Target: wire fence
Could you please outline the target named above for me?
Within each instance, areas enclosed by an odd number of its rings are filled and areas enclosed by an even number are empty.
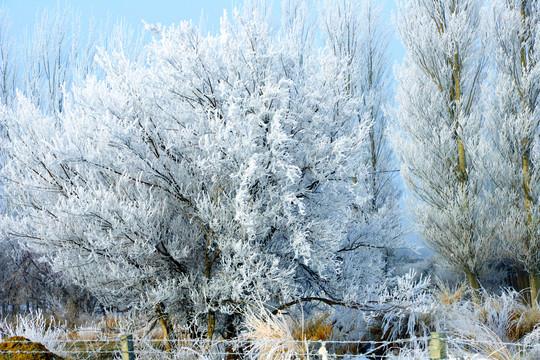
[[[334,359],[475,359],[503,359],[507,360],[520,359],[540,360],[540,343],[517,343],[492,340],[475,340],[457,337],[447,337],[443,334],[434,333],[429,337],[419,337],[389,341],[378,341],[360,340],[356,341],[334,340],[317,341],[307,340],[279,339],[249,340],[242,339],[224,340],[192,339],[178,339],[164,340],[132,337],[131,335],[111,338],[87,339],[56,339],[48,341],[50,350],[22,337],[4,339],[0,344],[0,359],[49,359],[52,353],[66,359],[121,359],[125,360],[144,359],[206,359],[210,360],[225,359],[315,359],[327,360]]]

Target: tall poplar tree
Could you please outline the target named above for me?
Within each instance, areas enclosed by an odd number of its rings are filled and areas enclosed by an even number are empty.
[[[352,178],[356,182],[363,182],[370,200],[355,210],[358,225],[350,232],[347,242],[340,251],[342,257],[347,258],[346,264],[349,268],[358,265],[357,271],[344,271],[343,276],[357,275],[358,271],[366,271],[366,278],[378,277],[382,280],[389,271],[389,259],[393,250],[403,245],[403,231],[401,211],[399,201],[401,194],[396,184],[394,155],[386,136],[387,124],[387,116],[383,109],[390,101],[391,92],[390,72],[388,48],[390,37],[388,26],[382,18],[382,6],[370,0],[360,2],[351,0],[323,1],[320,19],[322,32],[326,41],[326,51],[336,57],[345,60],[343,65],[347,76],[345,93],[355,108],[355,115],[358,122],[366,121],[371,124],[366,142],[362,161],[356,166],[367,170],[367,176],[363,178]],[[356,279],[346,279],[350,293],[363,291],[356,286],[366,285]],[[368,268],[359,264],[372,261],[372,266]]]
[[[479,13],[482,2],[478,0],[411,0],[400,6],[398,20],[399,32],[407,53],[404,63],[395,71],[398,81],[397,98],[398,106],[396,127],[394,131],[393,145],[402,162],[402,174],[407,187],[415,195],[414,215],[420,227],[423,240],[453,267],[465,274],[472,289],[480,286],[478,278],[491,254],[493,228],[482,175],[479,171],[478,143],[481,132],[482,113],[480,91],[484,76],[485,65]]]
[[[496,186],[501,221],[500,238],[506,255],[522,266],[529,275],[529,282],[532,300],[535,306],[540,284],[540,152],[538,140],[540,132],[540,2],[536,0],[495,0],[492,5],[489,24],[489,33],[492,45],[495,75],[494,87],[488,109],[489,140],[486,145],[485,154],[487,174]]]

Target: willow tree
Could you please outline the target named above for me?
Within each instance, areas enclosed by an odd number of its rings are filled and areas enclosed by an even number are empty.
[[[402,174],[408,188],[416,198],[414,215],[420,227],[423,240],[453,267],[465,274],[472,288],[480,287],[478,278],[491,254],[490,248],[493,238],[493,228],[478,162],[478,141],[481,130],[481,103],[479,96],[484,76],[485,61],[482,48],[479,13],[482,2],[478,0],[411,0],[400,6],[398,20],[399,32],[407,53],[403,63],[396,71],[398,81],[397,98],[398,106],[396,128],[394,132],[393,145],[402,162]]]
[[[503,220],[500,231],[506,255],[521,265],[529,275],[531,298],[535,305],[540,285],[540,179],[538,138],[540,129],[540,2],[535,0],[498,0],[493,2],[489,28],[496,79],[489,108],[488,119],[490,140],[486,150],[487,171],[497,188],[500,215]]]
[[[265,4],[255,0],[231,17],[223,16],[219,35],[206,35],[189,21],[169,28],[149,27],[158,36],[146,49],[146,64],[134,61],[120,51],[101,51],[98,58],[105,75],[102,80],[90,75],[63,98],[63,111],[51,116],[21,95],[13,109],[3,109],[1,116],[11,138],[6,148],[9,160],[2,172],[5,181],[9,216],[2,224],[9,235],[20,239],[47,258],[53,267],[95,294],[104,304],[158,310],[162,320],[173,314],[197,336],[215,337],[217,331],[225,332],[239,307],[262,301],[280,307],[312,299],[337,302],[332,282],[344,267],[340,252],[358,221],[354,209],[363,207],[369,200],[362,163],[370,121],[357,117],[357,99],[347,95],[347,59],[317,48],[306,22],[307,3],[289,2],[283,38],[272,30]]]

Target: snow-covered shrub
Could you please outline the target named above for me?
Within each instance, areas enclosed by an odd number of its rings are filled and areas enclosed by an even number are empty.
[[[531,323],[538,324],[537,311],[525,305],[520,293],[508,289],[499,294],[489,294],[484,290],[476,300],[468,287],[458,284],[454,289],[440,282],[434,289],[430,283],[430,279],[416,278],[413,271],[405,276],[389,280],[375,292],[373,288],[369,299],[358,299],[355,305],[347,308],[338,306],[329,319],[333,329],[332,340],[347,341],[373,340],[371,345],[366,343],[353,346],[338,344],[326,346],[332,353],[354,358],[355,354],[382,355],[395,359],[429,359],[428,344],[432,332],[441,332],[447,335],[449,359],[465,358],[470,359],[527,360],[538,359],[540,348],[536,342],[540,336],[540,327],[530,327]],[[252,354],[269,353],[275,354],[280,351],[285,354],[302,353],[306,351],[292,332],[292,321],[282,315],[274,315],[267,311],[257,310],[252,317],[250,339],[258,338]]]
[[[424,278],[416,279],[415,271],[411,271],[403,276],[388,280],[387,283],[380,287],[379,293],[378,304],[379,310],[382,315],[382,328],[385,339],[392,340],[403,338],[414,338],[418,336],[423,337],[430,332],[430,330],[434,308],[430,288],[431,278]]]
[[[527,330],[522,328],[525,323],[528,327],[530,317],[535,317],[535,312],[525,305],[521,294],[512,289],[508,289],[499,294],[490,294],[485,291],[482,292],[482,299],[480,303],[476,303],[471,299],[465,298],[459,302],[443,303],[439,305],[438,317],[442,327],[448,332],[461,338],[474,337],[485,328],[500,340],[506,342],[515,341],[519,341]],[[528,331],[533,330],[529,328]]]
[[[449,358],[453,359],[528,360],[539,359],[540,349],[537,342],[540,337],[540,327],[532,328],[529,324],[534,321],[538,324],[535,310],[525,305],[521,294],[512,290],[506,290],[499,294],[490,294],[485,291],[481,292],[479,300],[473,300],[473,296],[468,288],[460,285],[453,289],[443,284],[438,284],[437,288],[432,292],[431,305],[431,331],[446,333]],[[397,354],[388,353],[391,359],[429,359],[427,341],[413,342],[401,348]],[[429,339],[430,333],[426,331],[425,336]]]
[[[392,341],[397,339],[423,337],[430,332],[436,307],[432,297],[430,286],[431,282],[430,278],[417,277],[415,272],[411,270],[405,275],[388,279],[378,286],[365,289],[358,298],[350,301],[348,307],[338,307],[332,317],[332,321],[336,330],[341,338],[353,340],[372,339]]]
[[[333,315],[334,330],[349,328],[350,332],[334,332],[340,336],[340,340],[361,340],[365,339],[389,341],[389,345],[385,348],[386,354],[392,355],[391,347],[397,352],[395,359],[421,358],[426,352],[431,332],[444,332],[449,340],[449,352],[456,356],[502,359],[534,359],[539,350],[533,340],[540,336],[539,313],[536,309],[525,305],[521,293],[508,289],[499,294],[491,294],[483,290],[476,301],[467,285],[458,284],[454,289],[442,283],[432,287],[428,278],[416,280],[413,272],[405,276],[396,278],[381,287],[376,302],[373,297],[363,311],[351,309],[337,311],[336,314],[348,314],[342,317]],[[375,290],[370,294],[378,294]],[[364,352],[371,351],[367,347]]]
[[[438,299],[439,304],[436,315],[438,322],[438,330],[446,333],[449,339],[449,346],[454,354],[469,357],[473,356],[504,360],[527,359],[538,359],[533,355],[538,353],[538,347],[535,348],[533,339],[539,336],[540,328],[532,328],[530,323],[538,320],[537,311],[524,304],[522,294],[508,288],[500,294],[491,294],[485,291],[480,294],[481,301],[476,301],[466,296],[458,301],[445,302]]]
[[[65,347],[67,336],[67,330],[65,325],[57,322],[53,317],[46,317],[41,311],[37,311],[26,314],[17,315],[14,320],[10,321],[4,319],[0,324],[0,341],[7,338],[15,336],[22,336],[34,342],[38,342],[42,344],[48,349],[54,352],[61,352]]]

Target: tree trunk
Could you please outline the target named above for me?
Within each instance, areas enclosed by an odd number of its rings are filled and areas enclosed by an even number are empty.
[[[514,286],[515,290],[522,293],[525,301],[528,304],[532,303],[531,302],[530,297],[530,293],[529,288],[530,290],[529,279],[529,274],[521,269],[518,268],[514,271],[516,271],[515,283],[515,287],[513,283],[512,285]]]
[[[468,177],[467,166],[465,150],[464,144],[462,139],[458,137],[458,160],[459,172],[460,172],[459,176],[459,180],[462,184],[466,184],[468,181]]]
[[[210,256],[211,239],[212,233],[213,235],[213,230],[209,230],[211,231],[207,231],[207,240],[205,252],[205,260],[206,266],[205,275],[208,284],[212,274],[212,268],[214,263],[218,257],[220,253],[219,249],[214,252],[213,256]],[[207,335],[207,339],[212,340],[215,329],[215,322],[216,314],[214,310],[209,310],[208,312]]]
[[[538,293],[540,285],[540,274],[532,272],[529,275],[530,292],[531,296],[531,306],[535,308],[539,307],[538,306]]]
[[[169,316],[165,311],[163,303],[160,303],[156,306],[155,311],[158,317],[158,320],[162,328],[163,332],[163,338],[165,345],[166,350],[169,351],[171,350],[171,340],[175,340],[175,335],[173,326],[170,320]]]
[[[207,339],[212,340],[215,329],[215,319],[216,315],[214,310],[208,312],[208,322]]]
[[[527,138],[524,142],[526,149],[522,156],[522,162],[523,182],[522,186],[524,191],[524,195],[526,215],[526,224],[528,228],[534,227],[532,215],[532,198],[530,194],[530,147],[530,142]],[[529,275],[530,303],[532,307],[537,307],[537,298],[540,282],[539,275],[534,272],[530,272]],[[530,231],[525,245],[530,253],[531,240],[530,235],[534,232]]]
[[[468,282],[471,289],[471,293],[473,298],[474,303],[479,303],[480,298],[479,297],[480,283],[479,283],[477,275],[471,271],[470,270],[466,270],[465,272],[467,277]]]

